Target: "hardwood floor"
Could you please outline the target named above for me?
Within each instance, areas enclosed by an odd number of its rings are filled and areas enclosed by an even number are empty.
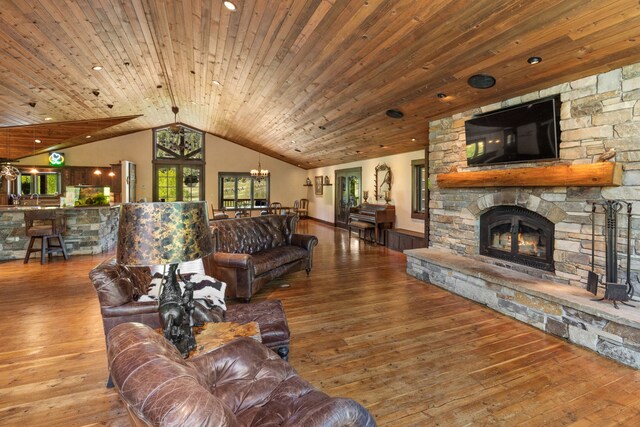
[[[472,302],[405,275],[405,255],[348,237],[346,232],[308,220],[301,223],[300,231],[317,235],[320,242],[314,253],[314,269],[308,278],[303,271],[273,282],[254,299],[282,299],[292,334],[290,361],[301,375],[328,394],[352,397],[370,409],[380,426],[537,425],[640,425],[640,373],[570,344]],[[73,256],[66,262],[59,258],[46,265],[16,261],[0,263],[0,425],[43,426],[128,425],[127,417],[114,389],[106,389],[107,368],[104,341],[97,297],[87,275],[90,269],[111,254],[96,256]]]

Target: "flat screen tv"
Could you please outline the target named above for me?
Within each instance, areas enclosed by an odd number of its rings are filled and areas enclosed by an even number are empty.
[[[466,144],[466,152],[468,165],[481,165],[546,160],[558,158],[559,151],[560,133],[559,121],[560,117],[560,100],[558,96],[542,99],[519,105],[475,116],[465,122]]]

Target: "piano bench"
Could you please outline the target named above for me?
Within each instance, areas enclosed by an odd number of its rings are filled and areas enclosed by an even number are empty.
[[[348,224],[349,235],[351,235],[352,229],[356,229],[358,232],[358,238],[362,239],[367,240],[367,232],[369,235],[369,241],[374,243],[374,233],[375,225],[370,223],[359,221],[353,221]]]

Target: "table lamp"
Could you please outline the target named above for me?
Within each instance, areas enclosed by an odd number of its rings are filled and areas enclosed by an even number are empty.
[[[126,203],[121,206],[118,235],[117,254],[118,263],[130,266],[140,266],[169,265],[168,275],[163,276],[159,299],[159,312],[165,337],[175,345],[185,358],[197,345],[191,329],[193,325],[192,314],[194,308],[193,295],[193,284],[185,280],[185,291],[182,295],[176,275],[179,263],[200,259],[214,251],[208,221],[208,212],[206,202],[156,202],[154,203]]]

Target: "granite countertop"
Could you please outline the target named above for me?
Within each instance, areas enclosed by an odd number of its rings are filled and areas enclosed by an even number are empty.
[[[18,211],[33,210],[46,209],[53,210],[51,209],[60,210],[69,210],[88,209],[115,208],[120,207],[120,203],[116,204],[112,204],[103,206],[88,206],[70,207],[48,206],[26,206],[4,205],[0,205],[0,211]]]

